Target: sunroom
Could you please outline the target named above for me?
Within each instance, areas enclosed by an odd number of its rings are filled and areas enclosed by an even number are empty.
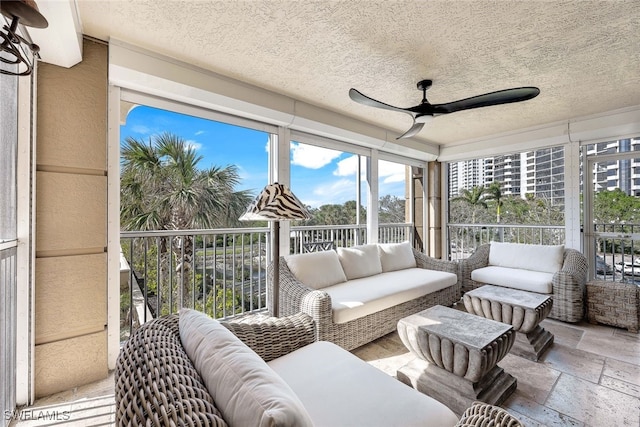
[[[638,259],[638,222],[600,224],[593,208],[598,192],[618,188],[637,199],[640,189],[640,71],[637,3],[596,1],[531,4],[522,1],[507,8],[485,1],[473,3],[369,2],[338,3],[250,2],[160,2],[156,4],[97,1],[40,1],[36,4],[50,25],[44,29],[19,26],[20,35],[40,45],[40,58],[30,76],[1,75],[3,99],[2,186],[1,244],[2,312],[3,413],[42,397],[104,379],[113,368],[121,343],[121,282],[130,283],[134,273],[122,273],[122,257],[135,264],[124,245],[137,237],[120,232],[121,129],[131,111],[143,106],[259,132],[266,137],[262,183],[286,183],[303,202],[311,200],[292,164],[292,147],[301,146],[330,150],[357,159],[348,184],[350,197],[367,215],[356,214],[348,227],[314,226],[281,222],[279,253],[299,253],[310,240],[336,242],[341,231],[350,244],[409,240],[431,257],[455,260],[465,258],[480,244],[495,240],[564,245],[584,252],[590,264],[590,276],[615,281],[626,278],[615,264]],[[440,115],[411,138],[395,139],[411,127],[410,116],[357,104],[347,96],[351,87],[391,105],[417,105],[424,94],[414,87],[419,80],[433,79],[427,98],[437,104],[513,87],[536,86],[542,92],[532,100]],[[503,195],[547,197],[560,211],[559,217],[533,225],[518,223],[505,206],[501,219],[452,217],[452,209],[460,200],[459,188],[469,188],[500,181]],[[380,216],[379,201],[385,194],[382,170],[388,164],[401,165],[405,218],[390,225]],[[206,256],[206,238],[227,240],[222,229],[199,238]],[[238,314],[264,309],[266,300],[261,299]],[[488,179],[473,178],[474,166],[483,173],[502,174]],[[272,228],[256,227],[265,243]],[[544,164],[562,171],[543,173]]]

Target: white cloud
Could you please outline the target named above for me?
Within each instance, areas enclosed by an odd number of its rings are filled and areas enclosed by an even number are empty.
[[[341,155],[343,152],[314,146],[305,144],[291,143],[291,153],[292,157],[291,164],[311,169],[318,169],[330,163]]]
[[[301,194],[310,194],[310,197],[304,197],[301,201],[306,205],[313,207],[317,207],[328,204],[341,204],[349,200],[355,200],[355,181],[347,179],[341,179],[337,181],[323,183],[314,187],[310,192],[303,191]]]
[[[201,131],[196,131],[194,135],[197,136],[201,135],[205,133],[205,131],[199,130]]]
[[[337,163],[337,167],[333,174],[333,175],[338,176],[355,176],[357,171],[358,157],[357,155],[353,155],[349,157],[341,160]],[[364,174],[365,157],[361,157],[363,165],[361,170]]]
[[[202,143],[197,142],[193,140],[187,140],[185,141],[185,145],[187,148],[191,148],[197,151],[201,149],[202,147]]]
[[[139,134],[146,135],[150,134],[151,133],[151,129],[146,126],[142,125],[135,125],[131,127],[131,131]]]
[[[379,176],[382,180],[383,183],[404,182],[405,178],[405,170],[406,166],[402,164],[385,161],[380,160],[379,165]]]

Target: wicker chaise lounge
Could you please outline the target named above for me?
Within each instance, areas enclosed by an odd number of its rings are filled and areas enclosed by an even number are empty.
[[[314,289],[298,279],[290,269],[286,258],[282,257],[280,263],[280,313],[284,316],[302,312],[312,317],[317,327],[317,339],[332,342],[348,350],[358,347],[394,331],[400,319],[436,305],[451,306],[461,298],[460,286],[457,280],[458,266],[456,262],[434,259],[412,248],[408,249],[409,257],[413,256],[415,268],[433,271],[433,276],[438,276],[442,272],[450,273],[457,276],[453,279],[454,284],[432,291],[409,300],[345,322],[336,322],[332,298],[328,289]],[[403,280],[401,276],[392,276],[396,271],[385,273],[390,288]]]
[[[585,314],[586,288],[586,282],[588,267],[586,257],[577,250],[557,246],[560,250],[559,268],[554,273],[548,274],[551,278],[551,288],[547,291],[536,290],[533,292],[546,293],[552,297],[553,303],[551,311],[548,317],[568,322],[577,322],[583,319]],[[473,271],[490,266],[490,253],[491,245],[507,245],[506,250],[519,250],[524,247],[525,256],[516,257],[523,254],[510,254],[516,259],[512,262],[531,265],[536,262],[535,255],[526,256],[527,247],[539,247],[543,245],[526,245],[493,243],[479,246],[469,258],[459,261],[462,293],[475,289],[485,284],[513,287],[518,289],[529,290],[524,287],[518,287],[520,278],[524,280],[535,273],[526,269],[520,269],[517,278],[508,284],[472,280]]]

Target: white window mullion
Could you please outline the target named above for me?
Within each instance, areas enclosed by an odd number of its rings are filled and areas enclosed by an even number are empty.
[[[276,162],[270,166],[276,172],[273,176],[273,181],[284,185],[291,188],[290,177],[290,142],[291,138],[290,129],[283,127],[279,127],[276,140],[277,144],[272,144],[270,148],[276,148],[272,156]],[[281,221],[279,229],[280,231],[280,243],[279,254],[284,255],[290,253],[290,221]]]
[[[35,378],[34,363],[35,335],[34,307],[35,241],[35,223],[34,214],[36,206],[35,193],[36,195],[35,180],[36,149],[35,142],[36,116],[37,60],[34,64],[34,71],[31,75],[18,78],[18,129],[16,189],[17,230],[16,300],[17,306],[16,323],[16,405],[32,404],[35,398],[34,382]]]
[[[379,187],[378,174],[378,150],[371,150],[371,154],[367,159],[367,178],[368,188],[367,219],[367,243],[371,244],[378,243],[378,227],[379,223],[378,214]]]

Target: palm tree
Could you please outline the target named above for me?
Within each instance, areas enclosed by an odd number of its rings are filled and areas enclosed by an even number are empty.
[[[164,133],[150,138],[146,141],[130,138],[125,139],[121,152],[121,225],[123,229],[137,231],[203,229],[233,227],[239,224],[238,219],[253,198],[249,191],[234,191],[240,180],[238,170],[233,164],[222,168],[215,165],[201,170],[197,164],[203,159],[185,140],[174,134]],[[191,268],[194,255],[194,242],[191,236],[177,237],[170,245],[168,239],[160,239],[157,250],[160,255],[161,269],[164,277],[173,264],[169,248],[184,261],[176,267],[178,283],[183,284]],[[181,298],[187,298],[188,290]]]
[[[476,210],[478,206],[485,208],[487,208],[487,205],[484,199],[486,188],[479,186],[475,186],[470,189],[459,189],[459,196],[453,198],[452,201],[460,201],[471,206],[472,210],[472,223],[475,223],[476,217]]]
[[[233,191],[240,181],[239,174],[234,164],[224,167],[212,166],[207,169],[199,169],[198,164],[203,158],[196,154],[196,150],[180,137],[169,133],[164,133],[151,138],[146,142],[132,138],[126,138],[122,151],[121,194],[121,224],[125,230],[160,230],[202,228],[231,227],[239,224],[238,218],[253,198],[249,191]]]
[[[491,200],[495,202],[496,210],[496,222],[500,224],[501,218],[501,208],[503,205],[503,195],[502,195],[500,182],[495,181],[488,186],[485,191],[486,195],[486,199]]]

